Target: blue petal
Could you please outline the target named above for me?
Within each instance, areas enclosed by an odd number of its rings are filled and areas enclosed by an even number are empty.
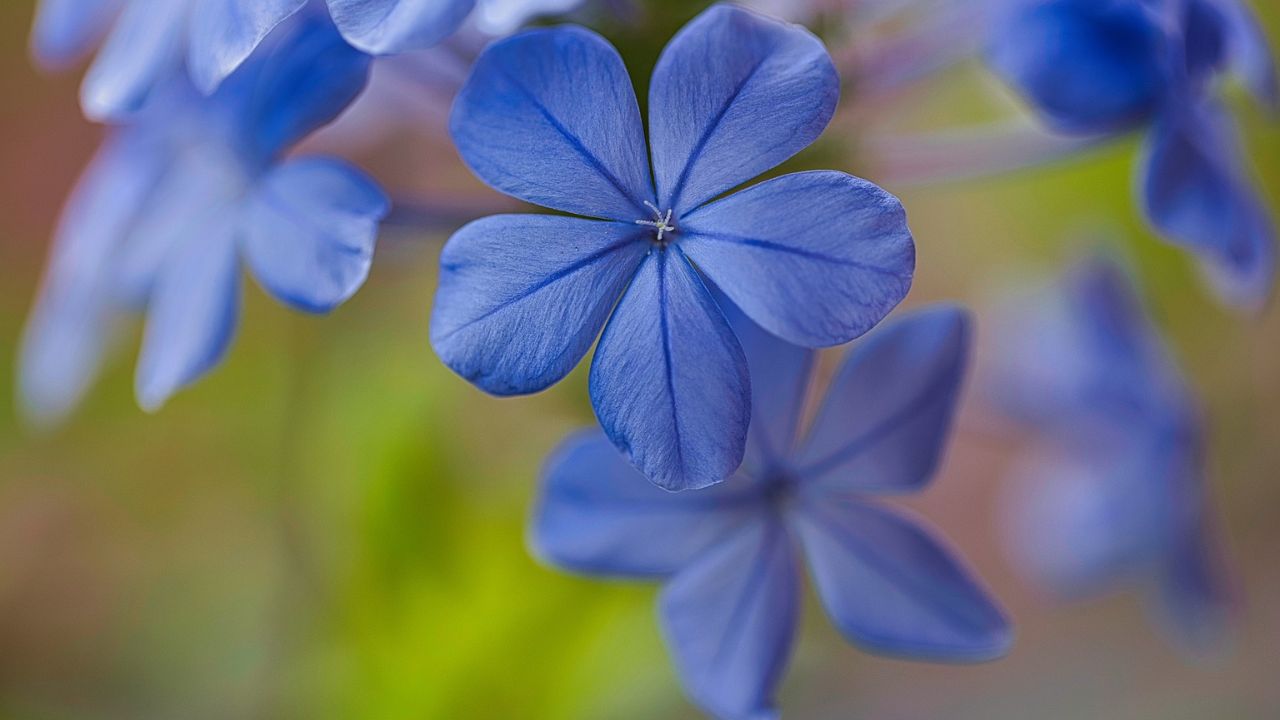
[[[648,482],[599,431],[577,433],[560,445],[546,465],[542,494],[536,510],[530,541],[538,556],[559,567],[583,573],[628,577],[665,576],[676,572],[748,519],[763,500],[755,488],[735,479],[707,489],[682,493],[665,492]]]
[[[1236,607],[1236,601],[1226,567],[1224,555],[1208,522],[1183,533],[1176,541],[1171,557],[1161,577],[1158,592],[1160,611],[1168,633],[1192,653],[1209,654],[1221,648],[1228,634]]]
[[[62,69],[81,59],[96,45],[109,28],[112,20],[121,7],[122,0],[40,0],[31,38],[31,46],[33,54],[39,64],[46,69]]]
[[[1261,307],[1271,295],[1275,270],[1275,230],[1239,159],[1239,149],[1229,120],[1214,106],[1184,107],[1164,118],[1149,141],[1143,179],[1143,198],[1147,214],[1155,227],[1175,242],[1186,245],[1202,257],[1219,293],[1230,303],[1248,307]]]
[[[706,206],[679,221],[680,245],[705,274],[753,320],[772,333],[792,343],[812,347],[839,345],[862,335],[887,315],[908,294],[914,269],[915,249],[902,206],[896,198],[866,181],[830,170],[783,176],[758,185]]]
[[[821,600],[841,632],[852,641],[872,651],[901,657],[950,661],[976,661],[992,659],[1005,653],[1011,645],[1012,631],[1002,611],[940,541],[904,515],[864,503],[845,501],[837,503],[806,503],[797,513],[797,524]]]
[[[725,480],[742,462],[750,414],[750,382],[743,350],[705,286],[676,247],[652,251],[633,280],[604,332],[591,369],[590,390],[597,417],[611,440],[653,483],[672,491],[702,488]]]
[[[483,218],[462,228],[448,241],[441,258],[441,275],[432,319],[431,342],[436,352],[450,368],[485,391],[502,396],[538,392],[561,380],[583,358],[648,249],[647,234],[633,225],[545,215],[512,215]]]
[[[191,30],[187,54],[188,68],[194,83],[204,93],[211,94],[224,79],[243,63],[273,29],[304,6],[307,0],[199,0],[192,5]]]
[[[1267,40],[1256,17],[1244,3],[1237,0],[1205,0],[1216,6],[1226,18],[1226,50],[1230,64],[1240,75],[1257,101],[1274,111],[1280,110],[1280,83],[1277,78],[1275,62]]]
[[[81,105],[88,118],[101,121],[114,121],[126,119],[141,110],[162,83],[179,73],[182,67],[182,53],[187,27],[189,5],[185,2],[130,2],[126,6],[86,75],[81,91]]]
[[[907,492],[918,490],[932,478],[945,447],[968,360],[971,331],[967,314],[958,308],[944,306],[914,313],[876,333],[853,352],[834,381],[810,436],[796,459],[797,471],[807,482],[806,489],[866,492]]]
[[[429,48],[453,33],[469,15],[476,0],[327,0],[334,21],[348,42],[364,52],[377,55],[398,53]]]
[[[285,163],[261,180],[245,209],[242,245],[245,259],[257,279],[278,299],[306,312],[325,313],[349,299],[364,282],[371,266],[378,225],[389,209],[389,200],[370,178],[342,161],[325,158],[306,158]]]
[[[664,633],[684,686],[696,702],[714,716],[726,718],[774,718],[774,694],[790,656],[798,617],[799,580],[792,545],[782,524],[772,517],[763,517],[709,551],[673,579],[664,590],[659,604]]]
[[[568,12],[583,4],[584,0],[478,0],[474,17],[477,28],[490,35],[499,36],[510,34],[532,19],[541,16]]]
[[[492,44],[482,53],[454,105],[449,128],[463,160],[484,181],[497,190],[532,203],[580,215],[631,222],[652,217],[644,203],[654,201],[639,110],[627,71],[618,53],[602,37],[579,27],[529,31]]]
[[[799,26],[791,25],[722,3],[701,14],[682,29],[662,53],[652,78],[649,113],[655,177],[662,209],[673,208],[677,217],[790,158],[816,140],[833,116],[839,94],[839,77],[821,40]]]
[[[136,392],[139,404],[147,411],[156,411],[178,390],[194,382],[220,362],[230,344],[238,318],[240,301],[240,280],[233,223],[211,211],[205,216],[204,231],[184,239],[167,260],[150,300],[147,323],[136,375]]]
[[[1062,0],[1034,1],[1019,0],[1008,17],[995,28],[987,61],[1002,78],[1027,99],[1047,123],[1059,131],[1086,134],[1108,134],[1131,128],[1149,120],[1169,93],[1171,71],[1165,36],[1149,9],[1139,2],[1098,2],[1094,0]]]

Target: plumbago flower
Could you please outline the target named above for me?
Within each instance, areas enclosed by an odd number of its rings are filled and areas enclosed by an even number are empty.
[[[1012,302],[1002,331],[999,358],[990,370],[990,388],[1000,407],[1041,434],[1041,442],[1015,470],[1008,525],[1016,564],[1032,579],[1066,598],[1129,586],[1146,594],[1167,626],[1192,649],[1206,649],[1221,637],[1229,611],[1230,599],[1205,488],[1202,426],[1194,401],[1123,272],[1110,261],[1094,257],[1077,265],[1059,286]]]
[[[942,455],[967,362],[970,332],[968,317],[957,308],[941,307],[918,312],[876,332],[855,349],[835,378],[811,430],[802,439],[798,431],[816,352],[780,342],[726,305],[754,372],[769,381],[755,384],[749,454],[740,471],[726,483],[702,490],[669,494],[646,483],[601,434],[592,431],[567,440],[548,463],[530,540],[538,556],[559,567],[588,574],[664,580],[660,611],[665,637],[688,693],[709,712],[725,718],[772,717],[773,696],[791,651],[800,603],[799,557],[806,556],[819,596],[841,632],[853,642],[877,653],[930,660],[975,661],[997,657],[1007,651],[1013,637],[1006,617],[946,546],[917,520],[878,502],[878,496],[917,492],[930,481]]]
[[[1247,9],[1235,0],[1017,0],[996,32],[990,52],[990,65],[1026,98],[1050,126],[1067,134],[1112,135],[1143,127],[1149,130],[1140,181],[1145,213],[1159,233],[1198,254],[1217,290],[1232,304],[1261,306],[1271,293],[1275,267],[1274,229],[1245,167],[1234,128],[1213,92],[1214,81],[1226,70],[1234,67],[1262,101],[1276,107],[1278,83],[1264,38]]]
[[[284,154],[303,137],[334,118],[360,91],[367,75],[368,57],[350,48],[325,21],[301,16],[277,34],[211,97],[200,96],[180,78],[134,124],[115,131],[79,183],[63,215],[45,280],[25,336],[19,380],[25,407],[36,420],[54,421],[72,408],[94,376],[114,319],[125,311],[146,308],[148,319],[137,375],[137,398],[144,408],[157,409],[173,392],[204,374],[222,358],[235,328],[239,304],[241,260],[269,293],[288,305],[309,312],[327,312],[352,295],[368,274],[379,220],[387,213],[388,201],[368,177],[339,160],[321,157],[284,158]]]
[[[767,330],[794,343],[820,347],[848,342],[877,324],[909,291],[915,250],[900,202],[869,182],[836,171],[785,175],[720,199],[727,192],[787,159],[818,137],[838,102],[838,78],[820,41],[805,30],[733,6],[717,5],[695,19],[668,44],[654,71],[649,101],[653,181],[636,99],[620,56],[603,38],[577,26],[535,30],[497,42],[484,51],[455,105],[450,129],[461,155],[478,176],[496,189],[533,203],[576,215],[495,215],[465,226],[446,244],[431,330],[433,347],[449,367],[490,394],[509,395],[538,392],[563,378],[583,357],[606,322],[589,378],[593,405],[608,436],[649,479],[670,490],[704,487],[725,479],[742,460],[750,411],[750,380],[742,348],[705,283],[709,279]]]
[[[428,48],[454,32],[469,14],[476,0],[323,0],[255,0],[41,0],[31,43],[37,59],[48,67],[64,66],[85,54],[106,34],[103,46],[85,79],[81,101],[87,115],[95,119],[121,119],[139,111],[184,61],[195,86],[207,95],[251,55],[276,26],[305,8],[316,10],[325,6],[345,41],[368,54],[383,55]]]

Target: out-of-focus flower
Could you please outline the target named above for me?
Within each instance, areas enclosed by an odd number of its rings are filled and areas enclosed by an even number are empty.
[[[506,35],[516,30],[532,18],[543,15],[549,15],[568,12],[582,5],[585,0],[477,0],[474,16],[477,29],[491,35]]]
[[[1069,598],[1132,585],[1147,593],[1172,629],[1193,648],[1204,648],[1220,637],[1230,604],[1204,486],[1202,427],[1196,405],[1121,268],[1097,257],[1075,266],[1060,286],[1013,302],[1001,329],[998,357],[989,373],[991,394],[1009,415],[1037,430],[1042,439],[1015,471],[1009,520],[1010,546],[1019,567],[1050,590]]]
[[[290,146],[339,114],[364,86],[370,58],[347,45],[327,22],[308,15],[285,26],[210,98],[197,93],[179,76],[135,123],[113,133],[81,180],[64,213],[41,294],[26,332],[20,372],[21,394],[27,411],[37,420],[55,421],[73,407],[93,377],[114,319],[126,310],[147,308],[148,321],[137,373],[137,397],[144,408],[157,409],[173,392],[204,374],[222,358],[237,322],[241,260],[269,293],[301,311],[326,312],[347,299],[362,283],[369,270],[378,223],[388,204],[381,191],[361,172],[333,158],[284,158]]]
[[[992,68],[1027,99],[1049,126],[1064,133],[1106,136],[1141,128],[1150,129],[1141,170],[1142,198],[1147,216],[1160,234],[1198,254],[1221,296],[1235,304],[1256,307],[1265,303],[1272,290],[1275,266],[1274,229],[1245,169],[1232,125],[1214,94],[1214,81],[1227,69],[1236,69],[1263,103],[1277,105],[1277,81],[1266,43],[1248,10],[1236,0],[1015,0],[994,32],[989,58]]]
[[[799,432],[816,352],[784,343],[728,308],[756,376],[749,454],[736,476],[720,486],[682,493],[667,493],[644,482],[599,432],[570,438],[550,460],[530,540],[539,557],[575,572],[618,577],[660,578],[667,581],[659,604],[665,636],[689,694],[717,717],[738,718],[772,717],[774,692],[790,655],[800,599],[799,556],[807,558],[818,593],[837,626],[850,641],[877,653],[932,660],[975,661],[998,657],[1009,648],[1013,636],[1007,618],[944,543],[916,519],[881,503],[877,496],[917,492],[931,480],[942,455],[966,367],[971,329],[964,311],[943,307],[921,311],[877,331],[855,349],[835,378],[811,430]]]
[[[590,375],[593,406],[608,436],[652,481],[672,490],[703,487],[725,479],[741,462],[750,414],[750,381],[741,346],[703,282],[707,277],[766,329],[789,341],[814,347],[845,343],[872,328],[905,296],[914,270],[914,247],[899,200],[866,181],[836,171],[789,174],[721,199],[716,198],[786,160],[819,136],[838,103],[838,77],[821,42],[805,30],[731,6],[719,4],[696,18],[672,39],[654,70],[649,107],[655,189],[635,94],[619,54],[601,37],[580,27],[530,31],[496,43],[483,53],[456,103],[450,130],[464,160],[488,185],[515,197],[574,215],[514,215],[486,217],[455,233],[445,248],[431,331],[433,346],[448,366],[489,393],[511,395],[540,391],[562,379],[583,357],[606,322]]]

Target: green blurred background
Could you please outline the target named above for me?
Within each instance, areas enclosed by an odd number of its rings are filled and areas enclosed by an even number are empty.
[[[328,319],[293,315],[249,286],[243,327],[226,365],[153,417],[137,410],[130,388],[138,328],[130,328],[101,381],[72,421],[54,433],[32,433],[16,420],[11,382],[0,382],[0,718],[696,718],[682,697],[654,624],[654,586],[577,580],[536,564],[525,551],[524,528],[542,459],[564,434],[591,421],[582,370],[551,392],[517,401],[488,398],[451,374],[430,353],[427,326],[440,239],[392,229],[384,235],[369,285]],[[971,397],[938,481],[915,505],[952,537],[1015,615],[1019,636],[1013,654],[997,663],[954,668],[877,659],[844,644],[810,596],[798,649],[780,699],[788,717],[983,720],[1006,718],[1276,718],[1280,708],[1280,310],[1246,318],[1224,311],[1205,290],[1187,256],[1152,238],[1130,201],[1133,140],[1068,161],[991,180],[925,188],[897,187],[910,213],[921,259],[909,306],[955,298],[982,309],[1002,284],[1054,272],[1102,235],[1140,265],[1144,291],[1211,414],[1211,476],[1245,599],[1233,650],[1223,658],[1190,664],[1150,629],[1138,599],[1119,595],[1069,607],[1047,603],[1013,576],[1000,549],[997,512],[1003,473],[1021,440],[997,431]],[[35,291],[60,203],[101,136],[77,111],[77,77],[38,75],[25,54],[32,0],[0,3],[0,375],[11,379],[18,335]],[[1009,104],[973,64],[893,102],[889,126],[925,129],[979,119]],[[491,200],[429,131],[361,158],[402,192],[438,190]],[[1280,206],[1280,127],[1231,91],[1251,154],[1273,207]],[[816,150],[797,159],[877,178],[875,163],[859,161],[860,132],[875,130],[862,113],[845,112]],[[607,27],[638,75],[646,74],[667,35],[700,4],[669,2],[659,28]],[[1280,11],[1268,4],[1263,17],[1272,40],[1280,40]]]

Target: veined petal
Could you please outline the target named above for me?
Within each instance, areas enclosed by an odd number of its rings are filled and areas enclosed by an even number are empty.
[[[271,30],[306,4],[307,0],[197,0],[192,5],[191,25],[187,54],[188,68],[195,86],[206,94],[212,93],[224,79],[245,61]]]
[[[649,117],[655,176],[661,208],[673,208],[678,216],[785,161],[817,139],[833,116],[839,94],[839,77],[821,40],[800,26],[787,24],[731,5],[718,4],[695,18],[674,37],[659,58],[651,83]]]
[[[469,15],[475,4],[475,0],[327,0],[333,20],[349,43],[367,53],[378,55],[399,53],[429,48],[453,33]]]
[[[869,650],[894,656],[947,661],[977,661],[993,659],[1007,652],[1013,635],[1004,613],[940,541],[904,515],[868,504],[846,500],[838,503],[806,503],[796,514],[796,522],[818,592],[834,623],[848,639]]]
[[[32,53],[39,64],[46,69],[62,69],[83,58],[106,33],[115,14],[119,12],[122,0],[40,0],[30,41]]]
[[[661,594],[660,611],[664,634],[685,688],[698,704],[719,718],[765,718],[774,716],[774,693],[790,656],[798,617],[799,581],[792,544],[780,521],[766,515],[713,548],[673,578]]]
[[[750,384],[747,364],[741,346],[702,281],[676,247],[652,250],[636,275],[603,333],[591,370],[590,392],[599,422],[612,441],[651,482],[672,491],[702,488],[725,480],[742,462],[750,414]]]
[[[555,565],[577,572],[627,577],[665,576],[676,572],[735,529],[749,522],[763,502],[755,487],[736,479],[702,490],[672,494],[652,485],[624,458],[601,431],[590,431],[576,434],[562,443],[545,466],[542,495],[536,510],[530,542],[538,556]]]
[[[126,6],[86,75],[81,90],[81,104],[86,115],[95,121],[116,121],[125,119],[142,109],[159,85],[181,71],[183,43],[187,26],[189,6],[187,2],[130,2]]]
[[[370,270],[379,223],[389,210],[389,200],[368,176],[343,162],[332,158],[306,158],[287,162],[262,179],[247,203],[242,226],[242,246],[246,261],[260,283],[280,300],[306,312],[325,313],[347,300],[363,284]]]
[[[509,215],[484,218],[462,228],[448,242],[441,256],[441,275],[432,318],[431,342],[439,357],[454,371],[487,392],[504,396],[537,392],[561,380],[587,352],[646,252],[648,232],[631,225],[549,215]]]
[[[682,247],[703,272],[752,319],[768,331],[792,343],[812,347],[839,345],[863,334],[886,316],[908,293],[914,271],[915,251],[903,208],[896,198],[867,181],[830,170],[789,175],[767,181],[704,207],[679,220]]]
[[[156,411],[177,391],[197,380],[220,362],[230,344],[238,318],[240,302],[240,276],[235,238],[235,222],[210,211],[205,217],[202,233],[184,238],[167,259],[149,303],[147,323],[136,375],[136,392],[139,404],[147,411]]]
[[[945,447],[967,363],[971,328],[967,314],[958,308],[945,306],[915,313],[880,330],[853,351],[833,383],[817,420],[795,463],[808,491],[903,492],[918,490],[932,478]]]
[[[598,35],[583,28],[563,27],[525,32],[494,43],[482,53],[454,105],[450,127],[458,151],[474,173],[496,190],[535,204],[585,216],[631,222],[653,216],[644,203],[654,201],[643,130],[631,80],[618,52]]]

